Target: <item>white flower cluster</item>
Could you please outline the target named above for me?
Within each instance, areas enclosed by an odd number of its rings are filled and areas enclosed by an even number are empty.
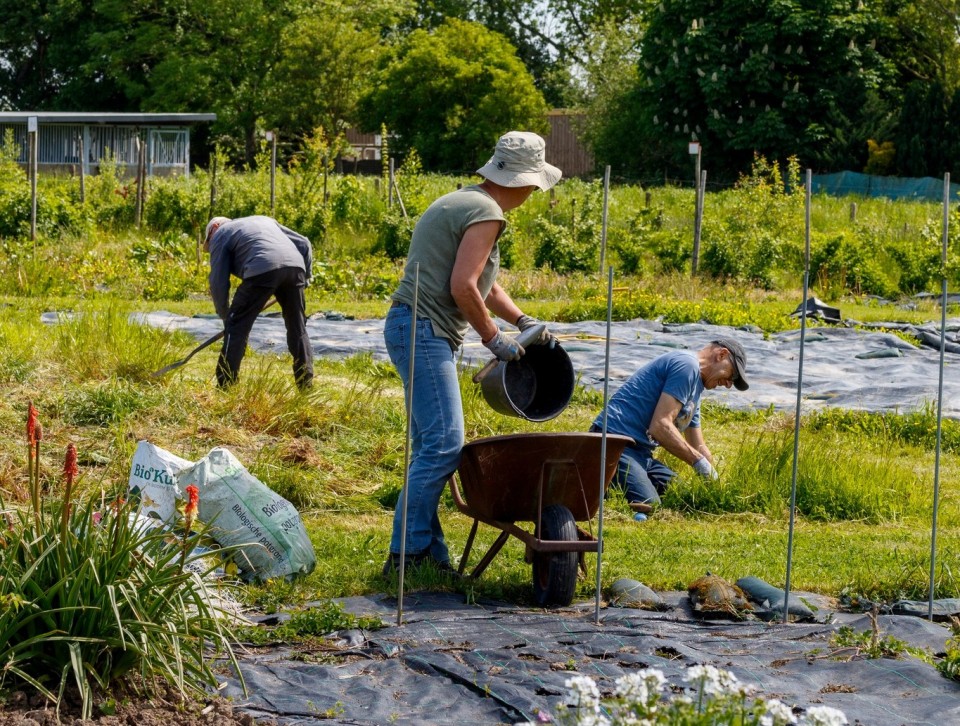
[[[845,726],[848,722],[844,712],[825,706],[813,706],[798,720],[790,707],[776,699],[765,700],[757,695],[755,687],[740,682],[733,673],[708,665],[697,665],[688,669],[684,679],[691,687],[687,694],[679,694],[668,700],[664,697],[667,681],[663,673],[656,669],[643,669],[617,679],[612,697],[603,700],[595,680],[584,676],[575,676],[565,682],[568,692],[565,706],[560,707],[558,719],[561,723],[583,726],[666,726],[680,722],[694,726],[710,726],[717,723],[747,723],[759,726]],[[537,713],[537,722],[541,724],[553,721],[548,713]]]

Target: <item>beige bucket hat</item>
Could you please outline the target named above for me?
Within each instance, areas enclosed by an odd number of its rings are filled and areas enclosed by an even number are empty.
[[[492,158],[476,172],[490,181],[505,187],[536,186],[542,190],[548,190],[560,180],[562,173],[560,169],[545,162],[545,143],[543,138],[532,132],[512,131],[501,136],[497,143]]]

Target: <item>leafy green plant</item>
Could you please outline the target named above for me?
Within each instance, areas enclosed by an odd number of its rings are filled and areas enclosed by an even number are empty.
[[[230,615],[219,606],[213,585],[181,563],[199,560],[193,551],[201,535],[186,531],[177,537],[179,547],[168,544],[170,533],[142,525],[134,508],[119,499],[108,505],[102,492],[75,499],[73,493],[74,480],[78,475],[75,449],[69,445],[64,468],[65,493],[62,502],[39,501],[38,463],[31,467],[31,507],[9,511],[0,549],[0,606],[0,687],[32,687],[55,704],[76,694],[84,718],[90,718],[96,696],[120,682],[151,692],[164,682],[184,693],[198,694],[217,684],[213,658],[226,656],[236,667],[228,624]],[[39,433],[32,406],[28,426],[28,441],[39,463]]]
[[[946,641],[944,656],[936,662],[936,668],[943,676],[952,680],[960,681],[960,639],[955,635]]]
[[[830,657],[836,658],[851,659],[857,657],[862,657],[870,659],[887,658],[897,658],[903,655],[908,649],[907,643],[891,635],[881,635],[874,616],[874,627],[870,630],[858,632],[848,625],[840,626],[830,639],[830,643],[834,650]]]

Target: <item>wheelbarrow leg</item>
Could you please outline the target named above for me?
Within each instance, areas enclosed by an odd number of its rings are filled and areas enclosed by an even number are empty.
[[[458,568],[458,573],[462,576],[465,570],[477,530],[478,530],[479,520],[474,519],[472,527],[465,545],[464,551]]]
[[[471,578],[475,579],[479,577],[499,551],[501,550],[509,537],[509,533],[503,530],[488,551],[483,557],[470,575]]]

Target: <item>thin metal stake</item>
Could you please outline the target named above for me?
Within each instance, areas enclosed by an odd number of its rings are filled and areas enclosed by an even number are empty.
[[[794,440],[789,518],[785,588],[785,594],[782,613],[784,622],[788,622],[789,603],[791,580],[793,545],[796,508],[796,498],[798,471],[799,439],[801,416],[802,385],[809,279],[811,230],[811,204],[812,170],[807,169],[805,184],[805,246],[803,288],[803,299],[801,307],[801,326],[794,430]]]
[[[612,310],[613,266],[608,268],[607,305],[606,332],[604,372],[602,430],[600,464],[600,471],[598,537],[596,576],[595,611],[595,623],[599,625],[602,566],[603,538],[604,506],[605,499],[607,434],[607,409],[608,395]]]
[[[950,174],[945,172],[944,179],[943,205],[942,242],[941,317],[938,389],[934,481],[931,548],[928,605],[928,619],[932,621],[935,583],[936,544],[937,539],[942,427],[942,411],[947,300],[947,280],[946,276],[948,243],[950,187]]]
[[[605,168],[604,179],[602,213],[601,241],[600,252],[600,262],[599,269],[601,273],[605,266],[607,233],[608,211],[609,188],[611,167],[608,164]]]
[[[408,499],[408,486],[412,420],[412,402],[415,365],[417,308],[418,307],[419,271],[419,262],[414,262],[414,291],[411,311],[410,352],[408,374],[408,384],[405,398],[406,402],[406,424],[404,466],[404,479],[402,493],[402,507],[401,514],[402,524],[400,546],[400,557],[398,587],[397,625],[402,625],[405,566],[405,557]]]

